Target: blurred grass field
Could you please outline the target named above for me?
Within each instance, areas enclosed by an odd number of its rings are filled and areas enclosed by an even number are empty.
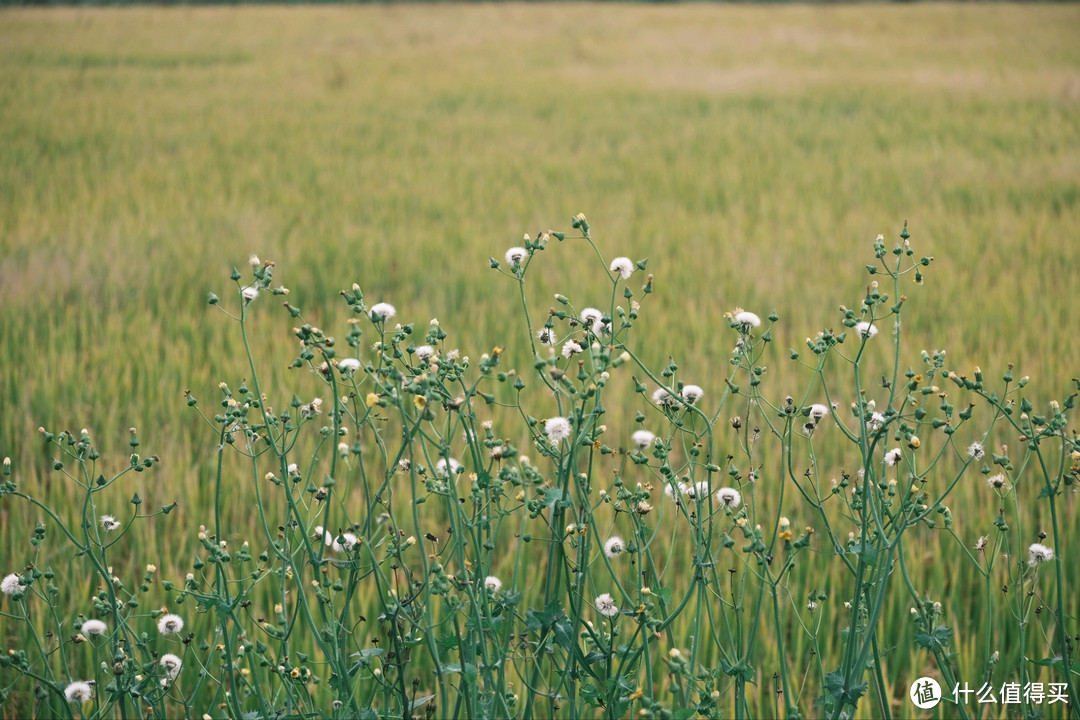
[[[1076,5],[726,6],[722,5],[441,5],[423,6],[66,9],[0,10],[0,454],[14,458],[22,483],[59,505],[70,495],[50,470],[37,430],[89,427],[102,451],[122,464],[130,425],[163,465],[137,488],[150,504],[182,503],[166,530],[130,551],[136,566],[155,556],[164,576],[182,577],[210,503],[214,439],[184,406],[184,390],[210,401],[220,379],[234,383],[246,374],[238,334],[205,304],[207,291],[227,291],[229,270],[254,252],[271,261],[307,320],[340,335],[346,314],[337,292],[357,281],[372,301],[387,300],[419,327],[437,315],[454,343],[473,356],[502,344],[525,370],[530,362],[510,287],[486,266],[526,232],[565,228],[571,215],[584,210],[605,253],[648,259],[657,287],[645,310],[646,359],[677,358],[681,375],[718,394],[731,344],[722,314],[736,306],[781,316],[769,381],[778,397],[804,388],[807,378],[783,358],[823,327],[840,327],[838,307],[861,299],[871,242],[880,231],[891,241],[907,219],[916,253],[935,256],[925,286],[910,290],[909,363],[918,363],[918,349],[946,348],[955,367],[981,366],[995,378],[1013,361],[1041,403],[1066,394],[1080,367],[1075,318],[1080,290],[1080,12]],[[559,291],[588,306],[588,291],[604,287],[581,248],[559,246],[544,254],[541,273],[530,276],[533,310],[545,309]],[[317,392],[316,379],[285,370],[294,353],[285,312],[261,316],[259,351],[273,369],[268,383],[285,398]],[[971,579],[932,561],[923,572],[963,620]],[[19,562],[36,517],[0,505],[0,543]],[[252,534],[248,491],[238,484],[231,495],[237,538]],[[958,532],[974,540],[993,518],[956,513]],[[960,487],[953,507],[985,507],[982,487]],[[897,683],[926,658],[900,653],[888,681]],[[977,638],[957,629],[962,658],[982,657]],[[884,624],[908,634],[902,597]],[[1065,535],[1080,532],[1072,497],[1068,498]],[[608,412],[633,417],[634,398]]]

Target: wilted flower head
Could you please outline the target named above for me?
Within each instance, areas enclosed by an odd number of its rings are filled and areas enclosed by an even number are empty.
[[[878,332],[877,328],[866,321],[861,321],[854,326],[854,330],[860,337],[868,339],[874,337]]]
[[[610,263],[610,272],[617,273],[624,279],[628,279],[632,274],[635,267],[633,261],[627,257],[617,257]]]
[[[1032,543],[1028,549],[1028,562],[1029,566],[1036,566],[1044,562],[1048,562],[1054,558],[1054,552],[1050,547],[1037,543]]]
[[[107,631],[107,627],[106,623],[98,619],[90,619],[83,622],[80,630],[87,635],[96,636],[103,635]]]
[[[502,581],[497,577],[492,575],[486,577],[484,584],[487,590],[493,594],[498,593],[501,589],[503,585]]]
[[[822,404],[816,403],[810,406],[809,415],[810,419],[816,423],[822,418],[829,414],[829,406]]]
[[[331,547],[335,552],[343,552],[349,550],[359,541],[356,535],[350,532],[340,533],[340,536],[332,538]]]
[[[604,552],[607,557],[614,558],[618,556],[624,552],[626,548],[625,543],[621,537],[617,536],[613,536],[604,543]]]
[[[557,339],[554,330],[550,328],[543,328],[537,332],[537,336],[540,343],[547,346],[555,346]]]
[[[597,612],[607,617],[612,617],[618,614],[619,610],[612,597],[609,593],[605,593],[598,596],[595,600],[595,605]]]
[[[93,693],[92,686],[89,682],[83,681],[77,681],[69,683],[64,690],[65,699],[70,703],[78,703],[80,704],[88,702],[92,697]]]
[[[434,353],[434,348],[430,345],[425,344],[418,347],[414,351],[417,357],[422,361],[430,358]]]
[[[655,434],[647,430],[642,429],[635,431],[632,435],[632,441],[637,448],[644,450],[652,446],[655,440]]]
[[[175,680],[179,674],[183,663],[180,657],[171,653],[167,653],[162,656],[159,662],[165,670],[166,674],[170,679]]]
[[[575,354],[582,353],[582,348],[580,344],[572,340],[568,340],[562,347],[562,355],[566,358],[568,358]]]
[[[301,416],[303,418],[308,419],[321,413],[321,406],[323,402],[321,398],[314,398],[310,403],[302,406],[300,410]]]
[[[381,302],[374,305],[370,311],[372,320],[377,321],[385,321],[392,318],[396,315],[396,309],[392,304]]]
[[[726,487],[718,490],[715,495],[716,500],[718,504],[725,507],[734,508],[738,507],[741,503],[741,495],[737,489]]]
[[[967,455],[974,460],[980,460],[985,454],[982,444],[978,442],[972,442],[967,449]]]
[[[259,293],[259,288],[255,285],[250,285],[242,288],[241,292],[242,296],[246,303],[249,303],[255,299]]]
[[[21,591],[22,587],[20,583],[19,576],[14,573],[6,575],[0,583],[0,592],[7,595],[11,595]]]
[[[184,621],[179,615],[173,614],[166,614],[159,618],[157,625],[160,634],[164,635],[180,633],[184,626]]]
[[[118,528],[122,525],[112,515],[103,515],[100,519],[101,525],[107,532]]]
[[[902,456],[902,450],[898,447],[890,450],[885,454],[884,462],[889,466],[894,466],[899,462]]]
[[[704,393],[703,389],[699,386],[690,384],[692,385],[685,385],[681,392],[682,398],[689,404],[693,404],[702,397]]]
[[[445,459],[441,459],[436,463],[435,470],[437,475],[444,477],[446,477],[450,474],[457,474],[462,466],[460,462],[450,457],[449,462]]]
[[[563,440],[570,437],[572,428],[569,420],[563,417],[552,417],[545,422],[545,432],[553,444],[557,444]]]
[[[978,538],[974,546],[974,550],[982,552],[986,547],[988,542],[988,537],[984,535]]]
[[[525,248],[516,246],[508,249],[505,254],[506,263],[512,266],[518,266],[527,258],[527,252]]]

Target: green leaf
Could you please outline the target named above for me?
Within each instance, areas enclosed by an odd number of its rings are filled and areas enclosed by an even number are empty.
[[[434,699],[435,695],[429,695],[417,699],[411,702],[409,707],[411,711],[416,709],[422,706],[430,701]]]
[[[476,665],[469,663],[464,663],[462,669],[462,675],[466,683],[471,685],[475,685],[477,678],[478,670]]]
[[[672,713],[673,720],[688,720],[698,713],[698,709],[695,707],[688,707],[677,710]]]

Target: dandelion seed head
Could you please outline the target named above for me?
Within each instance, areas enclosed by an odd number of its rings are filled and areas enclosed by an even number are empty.
[[[741,495],[738,490],[728,487],[718,489],[715,496],[718,505],[734,509],[738,507],[741,503]]]
[[[618,614],[619,610],[612,597],[609,593],[605,593],[598,596],[594,602],[597,612],[606,617],[612,617]]]
[[[70,703],[76,703],[80,704],[88,702],[92,698],[93,694],[92,686],[89,682],[83,681],[76,681],[68,684],[64,690],[65,699]]]
[[[338,368],[341,373],[354,373],[360,369],[361,363],[357,358],[344,358],[338,362]]]
[[[899,462],[902,456],[902,450],[898,447],[890,450],[885,454],[884,462],[889,466],[894,466]]]
[[[810,406],[809,416],[815,423],[825,416],[829,414],[829,406],[822,404],[816,403]]]
[[[0,592],[7,595],[12,595],[22,590],[18,574],[12,573],[7,575],[0,582]]]
[[[655,434],[647,430],[642,429],[634,432],[631,437],[634,444],[638,449],[644,450],[652,447],[655,440]]]
[[[112,515],[103,515],[100,519],[101,525],[107,532],[118,528],[122,525]]]
[[[162,656],[159,662],[165,670],[169,679],[175,680],[179,674],[183,663],[180,657],[171,653],[167,653]]]
[[[259,288],[255,285],[249,285],[244,287],[243,287],[241,291],[243,299],[248,303],[252,302],[259,294]]]
[[[547,346],[553,346],[556,344],[557,340],[554,330],[550,328],[543,328],[537,332],[538,339],[541,344]]]
[[[494,594],[498,593],[501,589],[503,585],[502,581],[497,577],[492,575],[486,577],[484,583],[485,588],[491,593]]]
[[[418,358],[423,361],[432,357],[434,353],[434,348],[430,345],[425,344],[420,346],[415,349],[415,353]]]
[[[508,249],[505,254],[505,260],[507,264],[515,267],[521,265],[528,255],[527,250],[522,247],[515,246]]]
[[[562,347],[562,355],[566,358],[568,358],[583,351],[582,346],[578,343],[572,340],[568,340]]]
[[[737,308],[732,317],[734,323],[746,329],[755,328],[760,326],[762,321],[757,314]]]
[[[357,536],[351,532],[341,533],[340,537],[333,538],[331,548],[336,552],[343,552],[349,550],[357,544],[358,540]]]
[[[556,444],[570,437],[572,429],[569,420],[563,417],[552,417],[545,422],[545,432],[552,443]]]
[[[1028,549],[1028,565],[1033,567],[1053,559],[1055,554],[1050,547],[1039,543],[1032,543]]]
[[[441,458],[436,464],[435,469],[436,474],[442,477],[448,477],[449,474],[457,474],[462,467],[460,462],[450,457],[449,462],[445,458]]]
[[[854,330],[861,338],[868,339],[874,337],[878,332],[877,327],[866,321],[861,321],[854,326]]]
[[[1004,489],[1007,485],[1007,478],[1003,473],[999,473],[986,478],[987,485],[995,489]]]
[[[625,551],[626,547],[624,540],[618,536],[612,536],[604,543],[604,552],[607,557],[614,558],[620,555]]]
[[[967,455],[974,460],[980,460],[985,454],[982,444],[978,442],[972,442],[967,449]]]
[[[370,311],[372,320],[377,321],[385,321],[393,318],[396,314],[396,309],[392,304],[381,302],[374,305]]]
[[[685,496],[691,499],[703,498],[707,496],[710,490],[708,481],[696,481],[698,482],[681,484],[680,489]]]
[[[618,257],[613,259],[609,268],[611,272],[619,274],[623,279],[628,279],[632,274],[634,272],[635,266],[632,260],[627,257]]]
[[[662,408],[669,408],[675,406],[675,400],[669,391],[664,388],[657,388],[651,396],[653,403]]]
[[[184,621],[179,615],[173,614],[167,614],[160,617],[158,621],[157,626],[159,633],[163,635],[176,634],[182,631],[184,625]]]
[[[988,541],[988,537],[984,535],[979,537],[974,545],[974,549],[981,552],[986,548]]]
[[[90,619],[83,622],[80,630],[87,635],[94,636],[104,635],[107,630],[107,626],[106,623],[98,619]]]
[[[682,397],[688,404],[692,405],[703,396],[704,392],[700,386],[694,385],[685,385],[681,392]]]

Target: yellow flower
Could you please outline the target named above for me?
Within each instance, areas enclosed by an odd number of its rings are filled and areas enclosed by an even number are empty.
[[[374,406],[378,403],[379,399],[378,395],[374,393],[368,393],[366,397],[366,404],[369,408]]]

